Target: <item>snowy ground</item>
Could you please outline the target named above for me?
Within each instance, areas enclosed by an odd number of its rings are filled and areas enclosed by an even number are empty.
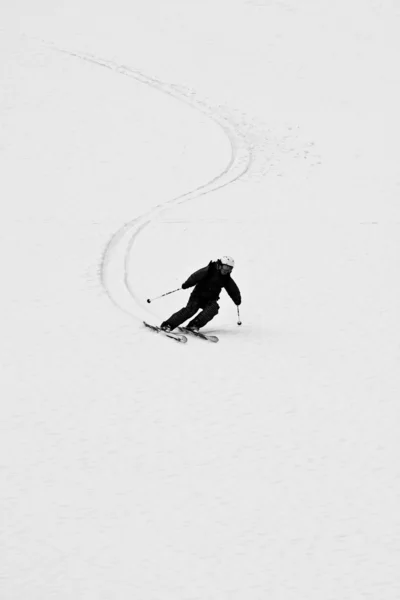
[[[234,0],[110,3],[60,2],[15,3],[0,7],[0,162],[2,289],[0,300],[1,498],[0,596],[2,600],[266,600],[397,600],[400,596],[399,368],[400,136],[400,10],[392,0]],[[144,300],[180,286],[192,271],[226,253],[236,257],[234,276],[243,294],[242,327],[238,327],[235,307],[226,295],[221,298],[221,312],[207,329],[217,332],[221,341],[215,345],[192,339],[184,346],[142,329],[141,318],[159,322],[187,300],[184,290],[148,306]]]

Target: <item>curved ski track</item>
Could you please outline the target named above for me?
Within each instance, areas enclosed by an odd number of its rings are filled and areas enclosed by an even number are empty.
[[[108,69],[147,85],[184,103],[204,114],[219,125],[228,138],[231,146],[231,155],[227,165],[221,172],[210,180],[194,189],[156,206],[144,214],[129,221],[113,234],[105,248],[99,266],[100,279],[103,287],[112,302],[119,308],[135,318],[143,318],[152,314],[136,295],[128,277],[130,257],[133,245],[138,235],[152,220],[159,213],[170,207],[189,201],[222,188],[236,181],[248,171],[252,162],[252,146],[246,142],[245,134],[240,131],[232,119],[222,114],[202,100],[196,99],[193,91],[177,85],[166,83],[155,78],[147,76],[140,72],[127,66],[123,65],[88,54],[81,54],[52,46],[58,51]]]

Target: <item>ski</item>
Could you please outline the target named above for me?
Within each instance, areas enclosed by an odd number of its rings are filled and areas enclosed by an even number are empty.
[[[186,343],[187,342],[187,338],[185,335],[177,333],[165,331],[158,326],[152,325],[144,321],[143,320],[143,324],[150,329],[156,332],[157,333],[161,333],[170,338],[178,342]]]
[[[196,332],[184,327],[178,327],[177,329],[185,334],[190,334],[208,341],[216,343],[220,340],[217,336],[208,334],[201,332]]]

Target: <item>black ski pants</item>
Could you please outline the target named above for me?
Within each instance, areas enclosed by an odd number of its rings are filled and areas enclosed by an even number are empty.
[[[204,326],[218,314],[219,310],[219,304],[214,300],[209,301],[199,298],[190,298],[187,305],[172,315],[165,321],[162,324],[162,326],[170,326],[172,330],[177,327],[192,317],[201,309],[202,310],[195,318],[191,320],[188,326],[194,326],[200,328]]]

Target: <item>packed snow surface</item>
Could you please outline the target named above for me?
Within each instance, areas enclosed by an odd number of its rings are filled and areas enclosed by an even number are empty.
[[[399,359],[400,155],[400,8],[393,0],[246,0],[115,2],[4,1],[0,9],[0,199],[1,296],[0,331],[1,600],[398,600],[400,593]],[[236,307],[223,291],[219,315],[204,329],[220,337],[218,345],[191,337],[185,346],[143,328],[142,320],[159,323],[187,302],[189,291],[181,290],[149,304],[145,301],[180,287],[192,272],[227,253],[236,259],[233,276],[243,295],[239,327]]]

